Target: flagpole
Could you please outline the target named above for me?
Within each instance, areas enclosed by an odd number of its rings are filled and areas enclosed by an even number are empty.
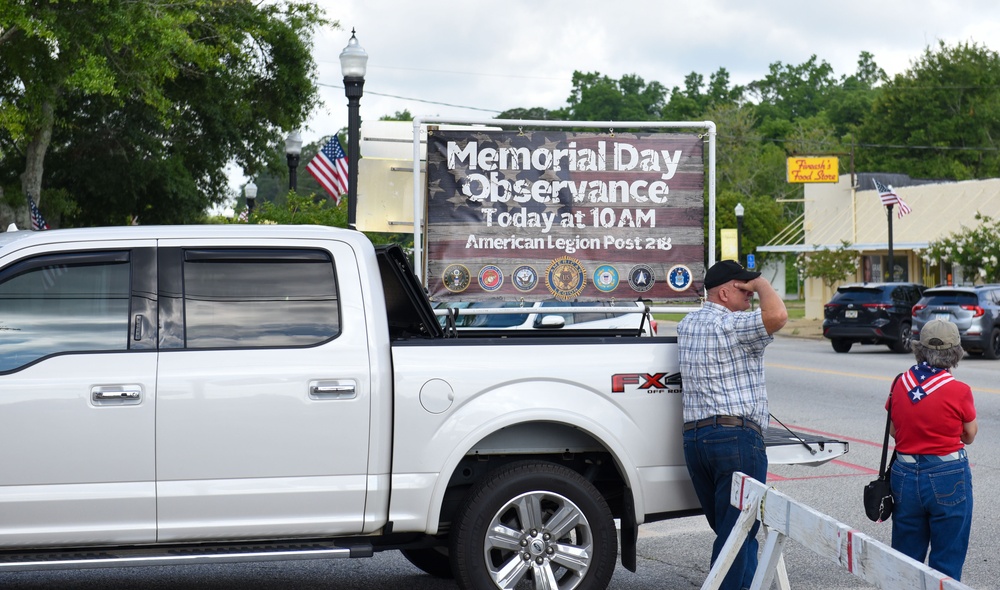
[[[888,282],[894,282],[894,263],[893,240],[893,236],[892,215],[894,204],[890,203],[886,208],[887,213],[888,229]]]

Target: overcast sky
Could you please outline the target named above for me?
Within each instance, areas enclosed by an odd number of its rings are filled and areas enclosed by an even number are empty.
[[[684,76],[693,71],[708,77],[723,66],[735,85],[765,77],[772,62],[799,65],[814,55],[832,65],[836,76],[854,73],[860,51],[871,52],[879,66],[891,75],[905,71],[928,45],[973,41],[1000,51],[1000,3],[995,0],[846,0],[830,4],[769,0],[628,0],[602,1],[508,0],[501,2],[469,0],[318,0],[330,19],[340,23],[340,29],[325,28],[316,36],[314,52],[324,106],[315,112],[303,134],[307,143],[347,126],[347,110],[338,56],[355,28],[360,45],[370,54],[360,116],[369,121],[407,109],[415,116],[490,118],[509,108],[539,106],[552,109],[567,105],[573,71],[598,72],[616,79],[630,73],[670,88],[683,85]]]
[[[519,107],[566,107],[574,71],[598,72],[616,79],[630,73],[670,88],[683,85],[684,77],[693,70],[707,78],[723,66],[735,85],[763,78],[774,61],[798,66],[814,55],[832,66],[837,77],[855,72],[859,52],[868,51],[889,75],[906,71],[927,46],[972,41],[1000,51],[1000,3],[996,0],[846,0],[826,4],[778,0],[572,0],[507,0],[501,3],[478,0],[316,0],[341,27],[323,27],[313,39],[323,106],[318,107],[302,132],[306,144],[346,127],[349,118],[338,56],[356,28],[358,41],[370,56],[360,108],[363,122],[405,110],[418,117],[492,118],[504,110]],[[242,184],[242,175],[233,170],[234,186]]]

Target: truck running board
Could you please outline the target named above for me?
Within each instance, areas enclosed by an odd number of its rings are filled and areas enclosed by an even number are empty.
[[[0,552],[0,572],[9,571],[80,569],[111,567],[176,565],[318,559],[371,557],[374,552],[371,544],[362,542],[329,541],[303,542],[257,542],[237,544],[211,544],[128,547],[105,547],[82,550],[67,550],[35,551],[28,553],[8,551]]]

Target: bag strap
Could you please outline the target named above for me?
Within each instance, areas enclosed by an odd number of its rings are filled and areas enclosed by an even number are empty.
[[[890,393],[888,401],[887,416],[880,464],[879,477],[884,477],[886,473],[888,448],[888,442],[890,434],[891,414],[892,391],[902,375],[902,372],[894,379],[890,388]],[[892,457],[895,458],[895,450]]]

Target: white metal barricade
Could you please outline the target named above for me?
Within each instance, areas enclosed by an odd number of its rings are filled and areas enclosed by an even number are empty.
[[[741,544],[757,519],[764,525],[765,539],[758,567],[751,588],[755,590],[769,589],[777,574],[780,589],[787,590],[789,586],[784,570],[782,551],[786,539],[792,539],[815,553],[836,563],[861,579],[884,590],[973,590],[967,586],[894,550],[890,547],[791,498],[742,473],[734,473],[730,500],[742,513],[703,585],[702,590],[717,590],[732,564]]]

